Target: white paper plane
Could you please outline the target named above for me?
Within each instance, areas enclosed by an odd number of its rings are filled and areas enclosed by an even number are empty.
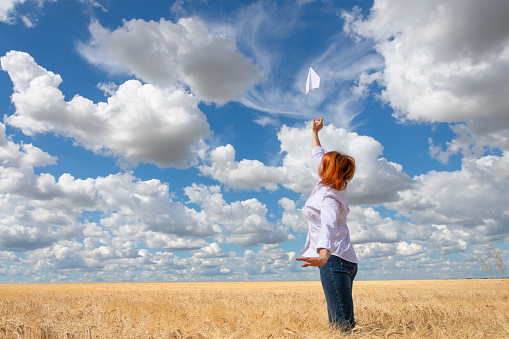
[[[320,82],[320,78],[314,70],[310,67],[309,70],[306,85],[306,93],[307,95],[309,91],[319,88]]]

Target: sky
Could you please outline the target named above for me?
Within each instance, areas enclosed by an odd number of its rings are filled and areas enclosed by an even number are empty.
[[[346,194],[350,204],[348,225],[359,262],[358,280],[445,279],[500,277],[502,273],[482,271],[479,257],[487,259],[491,244],[500,250],[505,263],[509,255],[509,26],[509,2],[502,0],[337,0],[238,1],[234,0],[1,0],[0,15],[0,283],[67,282],[278,281],[320,280],[317,268],[302,268],[297,260],[306,240],[307,227],[302,208],[318,178],[311,159],[311,120],[322,116],[325,125],[319,136],[326,151],[338,150],[356,158],[357,169]],[[306,94],[305,87],[309,66],[321,77],[320,88]]]

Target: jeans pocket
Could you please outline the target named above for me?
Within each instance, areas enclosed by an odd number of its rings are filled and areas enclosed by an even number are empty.
[[[357,264],[342,259],[342,266],[345,271],[352,276],[353,276],[356,274],[357,268]]]
[[[340,273],[345,273],[349,274],[352,278],[356,275],[357,269],[357,264],[355,263],[350,262],[341,258],[332,255],[330,256],[331,260],[331,267],[334,273],[335,272]]]

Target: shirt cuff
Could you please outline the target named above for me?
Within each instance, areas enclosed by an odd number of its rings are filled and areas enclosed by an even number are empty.
[[[320,237],[317,243],[316,250],[317,248],[317,254],[319,251],[319,249],[324,248],[330,251],[331,251],[332,247],[332,243],[331,243],[330,239],[329,239],[325,237]]]

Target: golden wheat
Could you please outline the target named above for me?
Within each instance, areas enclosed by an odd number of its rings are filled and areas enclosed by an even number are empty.
[[[340,338],[344,334],[331,332],[328,328],[325,302],[320,282],[265,282],[261,283],[135,283],[113,284],[30,284],[0,285],[0,338],[254,338]],[[356,317],[358,325],[350,337],[367,338],[509,338],[509,281],[493,280],[414,281],[358,282],[354,283],[354,297]]]

